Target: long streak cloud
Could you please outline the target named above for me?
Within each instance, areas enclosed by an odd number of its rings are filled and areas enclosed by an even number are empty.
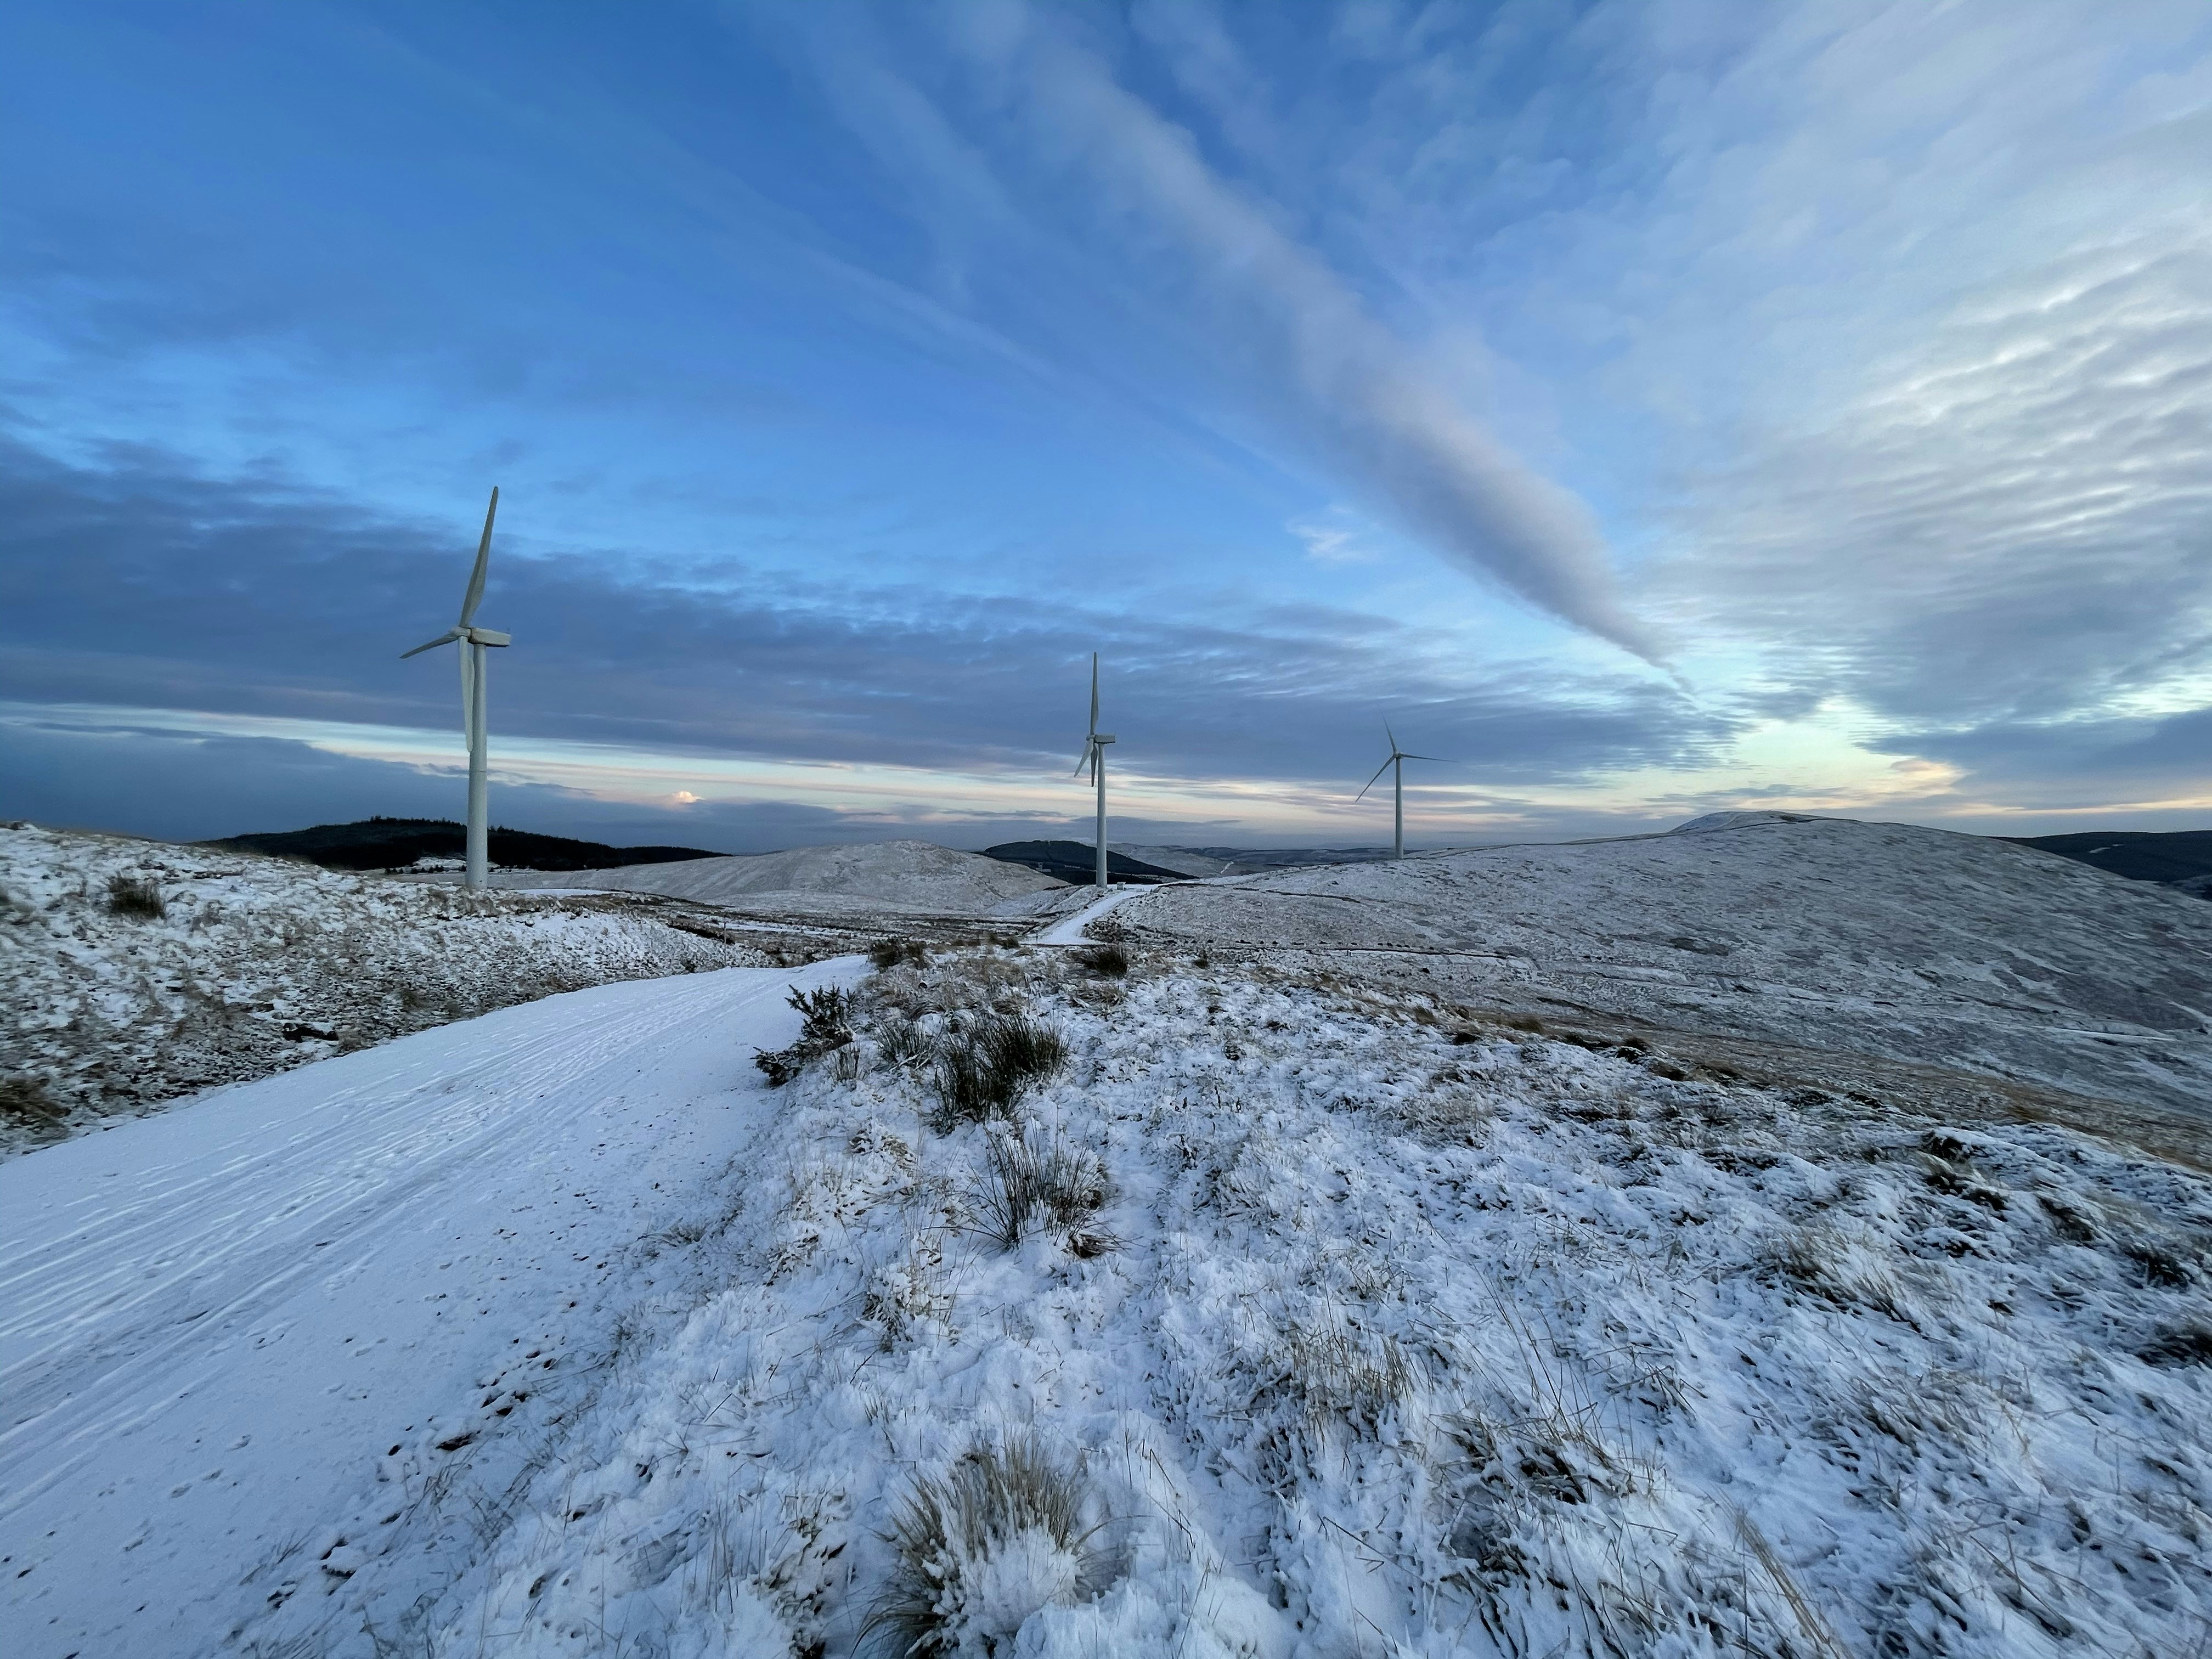
[[[1029,8],[1012,5],[957,13],[947,34],[968,70],[981,76],[992,103],[1014,118],[1036,158],[1115,223],[1143,225],[1197,282],[1223,332],[1251,337],[1237,340],[1244,398],[1337,481],[1391,514],[1436,552],[1555,617],[1655,663],[1666,654],[1656,635],[1621,602],[1594,518],[1573,495],[1539,474],[1479,422],[1322,259],[1295,240],[1206,163],[1189,135],[1118,83],[1103,59]],[[999,189],[938,179],[938,202],[998,199]],[[939,141],[909,147],[898,166],[941,167],[951,148]],[[866,76],[879,98],[890,71],[875,64]],[[816,40],[817,62],[848,48]]]

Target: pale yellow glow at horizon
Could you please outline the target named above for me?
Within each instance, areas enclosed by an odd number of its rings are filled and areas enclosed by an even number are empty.
[[[1857,711],[1832,703],[1800,720],[1768,721],[1743,735],[1723,762],[1698,769],[1629,769],[1585,784],[1500,788],[1437,776],[1435,766],[1407,769],[1407,823],[1425,838],[1514,833],[1560,815],[1673,821],[1730,805],[1843,814],[1905,810],[1927,822],[2212,810],[2212,792],[2166,800],[2023,805],[1964,795],[1961,769],[1941,762],[1867,749],[1876,724]],[[1060,774],[951,769],[692,754],[583,741],[494,735],[494,782],[551,787],[597,800],[682,813],[695,806],[795,803],[918,827],[1025,817],[1076,822],[1089,817],[1089,785]],[[1237,833],[1323,836],[1341,842],[1378,842],[1389,833],[1389,778],[1358,803],[1356,782],[1330,792],[1310,782],[1247,777],[1200,781],[1146,775],[1121,753],[1109,799],[1113,817],[1236,827]],[[0,705],[0,721],[75,728],[89,738],[116,728],[295,741],[334,755],[407,766],[428,774],[459,775],[465,765],[459,732],[271,716],[14,703]]]

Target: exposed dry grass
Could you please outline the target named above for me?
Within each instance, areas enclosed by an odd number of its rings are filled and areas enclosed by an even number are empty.
[[[151,879],[118,874],[111,878],[106,886],[106,908],[115,915],[144,920],[158,920],[166,916],[167,908],[161,891]]]
[[[1286,1335],[1283,1359],[1286,1384],[1301,1400],[1309,1419],[1316,1424],[1334,1420],[1356,1427],[1374,1428],[1388,1413],[1407,1403],[1419,1382],[1413,1364],[1397,1341],[1388,1334],[1371,1339],[1334,1320],[1291,1329]]]
[[[50,1129],[61,1126],[66,1116],[66,1108],[54,1100],[44,1079],[31,1074],[0,1077],[0,1120],[37,1129]]]
[[[1027,1136],[994,1135],[987,1157],[987,1177],[977,1203],[988,1232],[1008,1249],[1015,1247],[1028,1232],[1039,1228],[1077,1229],[1111,1200],[1115,1188],[1103,1159],[1094,1152],[1066,1145],[1055,1137],[1039,1142]],[[1098,1235],[1085,1233],[1085,1241],[1096,1242]]]
[[[1796,1228],[1773,1243],[1763,1255],[1764,1265],[1778,1276],[1842,1310],[1865,1309],[1911,1324],[1893,1258],[1863,1236],[1824,1221]]]
[[[928,961],[927,946],[921,941],[910,939],[885,938],[878,940],[872,946],[869,953],[871,963],[878,972],[887,971],[904,963],[923,964]]]
[[[1085,1524],[1086,1492],[1082,1470],[1059,1465],[1030,1436],[1017,1435],[1000,1448],[983,1444],[972,1449],[943,1477],[919,1475],[893,1517],[887,1540],[896,1553],[893,1571],[861,1630],[860,1646],[902,1659],[1001,1650],[1027,1614],[1045,1605],[1072,1605],[1097,1596],[1109,1577],[1110,1560],[1091,1543],[1098,1526]],[[1020,1584],[1033,1606],[1009,1605],[1010,1581]]]
[[[1066,1047],[1057,1030],[1019,1015],[990,1015],[948,1031],[939,1039],[933,1081],[939,1104],[935,1126],[942,1132],[965,1121],[981,1121],[1006,1115],[1024,1091],[1055,1075],[1066,1061]]]
[[[892,1066],[904,1066],[932,1059],[935,1052],[934,1043],[927,1033],[913,1020],[894,1011],[871,1027],[879,1055]]]
[[[1127,976],[1130,968],[1130,960],[1127,951],[1120,944],[1108,943],[1076,951],[1072,955],[1078,964],[1093,973],[1104,977],[1120,978]]]

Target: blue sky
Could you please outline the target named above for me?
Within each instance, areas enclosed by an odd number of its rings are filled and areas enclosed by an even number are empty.
[[[738,849],[912,832],[969,846],[1076,821],[1088,653],[1103,653],[1126,838],[1375,842],[1388,817],[1351,798],[1381,756],[1384,719],[1435,765],[1408,802],[1413,839],[1430,845],[1653,828],[1716,806],[1771,804],[2000,831],[2202,825],[2212,787],[2212,20],[2199,4],[1066,4],[861,5],[15,5],[0,26],[0,812],[185,837],[390,812],[458,814],[458,693],[446,658],[397,655],[451,623],[490,484],[503,493],[486,621],[518,639],[493,665],[495,819],[530,828]]]

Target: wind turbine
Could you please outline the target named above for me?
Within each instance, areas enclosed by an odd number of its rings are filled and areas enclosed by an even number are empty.
[[[1397,769],[1394,782],[1395,809],[1394,818],[1394,860],[1402,860],[1404,856],[1402,763],[1406,759],[1438,762],[1440,757],[1421,756],[1400,750],[1386,720],[1386,733],[1390,744],[1390,755],[1363,788],[1356,800],[1362,798],[1387,769]]]
[[[510,635],[472,625],[472,619],[485,588],[489,544],[500,492],[494,487],[472,573],[465,591],[457,626],[440,636],[403,654],[403,659],[451,642],[459,642],[464,720],[469,759],[465,886],[479,890],[488,885],[488,796],[486,702],[486,647],[510,646]]]
[[[1097,730],[1099,709],[1098,654],[1094,652],[1089,730],[1085,747],[1074,775],[1079,776],[1087,764],[1091,769],[1097,789],[1097,820],[1095,884],[1103,894],[1109,889],[1106,803],[1105,747],[1116,740],[1113,734],[1101,732]]]

